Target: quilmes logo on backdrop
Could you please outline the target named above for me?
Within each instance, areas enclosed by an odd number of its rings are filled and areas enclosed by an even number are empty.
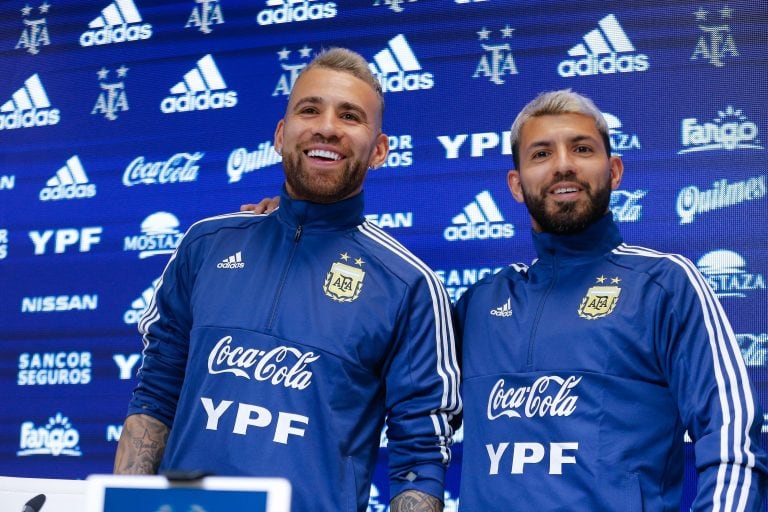
[[[718,116],[710,122],[700,122],[694,117],[682,119],[681,128],[681,141],[683,148],[677,154],[683,154],[695,152],[723,150],[752,149],[761,150],[765,148],[758,139],[759,131],[756,124],[748,119],[742,110],[729,105],[724,109],[718,111]]]
[[[680,190],[676,204],[676,211],[680,219],[680,225],[693,223],[696,215],[737,205],[746,202],[756,201],[765,198],[768,191],[765,174],[729,183],[727,179],[723,178],[715,181],[710,189],[702,190],[693,184]]]
[[[96,184],[90,183],[78,155],[74,155],[67,160],[66,164],[56,171],[56,174],[47,181],[45,187],[39,192],[39,200],[44,201],[69,200],[76,199],[91,198],[96,195]]]
[[[142,235],[127,236],[124,240],[124,251],[138,251],[140,259],[158,255],[165,255],[172,254],[178,246],[183,236],[179,229],[179,222],[175,215],[167,212],[157,212],[148,216],[141,224]]]
[[[39,17],[36,18],[32,16],[34,9],[27,4],[21,10],[23,18],[24,28],[15,48],[16,49],[22,48],[32,55],[38,54],[41,46],[46,46],[50,45],[50,40],[47,25],[46,15],[51,6],[46,0],[43,0],[43,2],[39,7]]]
[[[721,298],[730,297],[744,298],[747,293],[766,289],[765,278],[761,273],[754,273],[746,270],[746,262],[742,256],[734,251],[725,249],[708,252],[698,260],[696,264],[717,296]]]
[[[489,191],[485,190],[477,194],[473,200],[463,208],[463,212],[453,217],[451,225],[444,230],[444,238],[448,241],[462,241],[512,238],[515,233],[514,225],[506,222]]]
[[[561,62],[558,66],[558,73],[563,77],[583,76],[646,71],[649,67],[648,56],[638,52],[614,15],[610,14],[598,21],[598,27],[586,34],[583,38],[583,43],[579,43],[568,50],[568,55],[573,58]]]
[[[185,74],[182,81],[173,86],[170,90],[171,95],[162,100],[160,107],[162,112],[166,114],[212,109],[231,108],[237,105],[238,99],[236,91],[229,90],[212,56],[208,54],[198,60],[197,65],[191,70]]]
[[[115,0],[101,11],[100,15],[93,19],[88,25],[89,29],[82,34],[79,40],[80,45],[84,47],[143,40],[149,39],[152,35],[152,25],[143,22],[142,18],[133,0]]]
[[[403,34],[399,34],[389,41],[387,47],[374,55],[373,62],[369,63],[369,67],[381,84],[383,92],[399,92],[431,89],[434,85],[434,79],[432,73],[424,72],[419,62]]]
[[[21,88],[14,92],[11,98],[0,106],[0,130],[8,129],[27,128],[56,125],[60,119],[60,109],[51,108],[51,104],[38,74],[34,74],[26,80]]]

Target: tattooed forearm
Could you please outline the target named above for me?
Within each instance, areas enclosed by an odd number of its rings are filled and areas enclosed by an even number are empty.
[[[125,421],[118,445],[114,467],[114,474],[156,474],[164,452],[169,430],[163,423],[150,416],[140,414],[129,416]]]
[[[438,499],[428,494],[413,490],[409,490],[401,493],[391,500],[390,509],[391,512],[443,512],[443,503]]]

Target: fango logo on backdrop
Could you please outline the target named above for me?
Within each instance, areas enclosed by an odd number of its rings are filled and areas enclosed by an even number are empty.
[[[149,39],[152,35],[152,25],[144,23],[140,14],[133,0],[116,0],[100,11],[100,15],[89,22],[89,30],[83,33],[79,39],[80,45],[84,47],[143,40]]]
[[[383,92],[399,92],[431,89],[434,85],[433,73],[423,72],[420,64],[403,34],[399,34],[390,40],[387,47],[376,54],[373,59],[373,63],[369,63],[369,67],[381,84]]]
[[[444,238],[448,241],[458,241],[500,239],[510,238],[514,236],[515,232],[513,224],[505,222],[504,218],[493,199],[489,191],[485,190],[477,194],[473,200],[463,208],[463,212],[453,217],[452,224],[444,230]]]
[[[170,88],[171,95],[162,100],[160,107],[162,112],[166,114],[212,109],[231,108],[237,105],[238,99],[236,91],[227,90],[227,86],[212,56],[209,54],[198,60],[196,67],[185,74],[182,81]]]
[[[141,259],[157,255],[171,254],[175,251],[184,234],[179,231],[179,222],[175,215],[167,212],[157,212],[150,215],[142,222],[141,227],[142,234],[125,237],[124,242],[124,251],[138,251],[140,260]]]
[[[568,50],[568,56],[576,58],[562,61],[558,66],[558,73],[563,77],[584,76],[632,72],[637,71],[646,71],[649,67],[648,56],[637,52],[634,46],[614,15],[610,14],[598,21],[598,27],[586,34],[583,38],[583,43],[579,43]]]
[[[60,119],[60,109],[51,108],[51,104],[38,74],[34,74],[25,81],[23,86],[14,93],[11,99],[0,106],[0,130],[8,129],[27,128],[56,125]]]
[[[83,455],[79,446],[80,432],[73,426],[68,418],[60,412],[50,418],[45,426],[36,427],[32,421],[23,422],[21,426],[19,449],[16,456],[22,457],[36,455],[64,456],[79,457]]]
[[[758,139],[759,131],[757,125],[746,117],[741,109],[737,109],[729,105],[724,109],[718,111],[718,117],[709,122],[700,122],[695,118],[683,118],[681,128],[681,141],[683,148],[677,154],[684,154],[692,152],[712,151],[719,150],[754,149],[760,150],[765,149]]]
[[[762,274],[750,272],[745,269],[747,263],[742,256],[734,251],[725,249],[710,251],[700,258],[696,264],[699,269],[706,279],[712,289],[719,298],[731,297],[744,298],[747,293],[766,289],[765,278]]]

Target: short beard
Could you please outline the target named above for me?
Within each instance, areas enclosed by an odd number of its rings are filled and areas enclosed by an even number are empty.
[[[566,202],[555,202],[553,206],[555,211],[548,213],[546,203],[547,195],[535,195],[528,193],[523,189],[524,200],[530,215],[538,224],[543,232],[563,235],[579,233],[604,216],[609,208],[611,193],[610,185],[600,188],[593,193],[588,184],[580,183],[588,198],[587,204],[572,201]],[[567,176],[553,182],[564,181],[572,178]]]
[[[358,160],[349,162],[335,180],[326,180],[308,173],[301,160],[294,154],[286,152],[283,156],[283,167],[287,184],[296,199],[323,204],[328,204],[338,202],[348,197],[361,187],[367,173],[367,166]]]

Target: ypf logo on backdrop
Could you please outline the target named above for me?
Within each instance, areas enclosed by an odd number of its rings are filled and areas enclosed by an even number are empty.
[[[649,67],[648,56],[638,52],[617,19],[612,13],[598,21],[598,27],[583,36],[583,43],[579,43],[568,50],[568,56],[576,58],[562,61],[557,68],[560,76],[566,77],[646,71]]]
[[[89,29],[82,34],[79,39],[80,45],[84,47],[144,40],[149,39],[152,35],[152,25],[145,23],[133,0],[115,0],[102,10],[99,16],[90,21],[88,25]]]
[[[34,9],[27,4],[21,9],[24,27],[21,35],[16,45],[15,49],[22,48],[32,55],[38,54],[41,46],[46,46],[50,45],[50,39],[48,31],[46,15],[51,5],[46,0],[38,7],[40,17],[36,17],[32,16]]]
[[[60,120],[60,111],[52,106],[38,74],[34,74],[25,81],[23,86],[14,93],[11,98],[0,106],[0,130],[9,129],[42,127],[56,125]]]

